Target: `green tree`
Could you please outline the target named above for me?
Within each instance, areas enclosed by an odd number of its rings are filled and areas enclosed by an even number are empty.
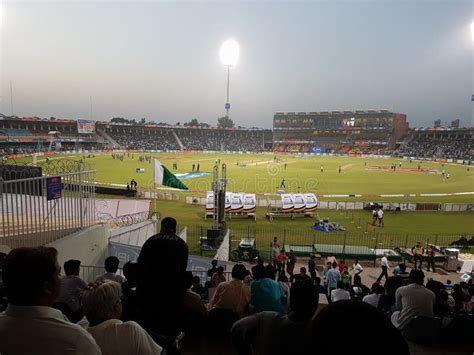
[[[217,119],[218,123],[217,126],[220,128],[233,128],[235,124],[234,123],[228,116],[224,116]]]

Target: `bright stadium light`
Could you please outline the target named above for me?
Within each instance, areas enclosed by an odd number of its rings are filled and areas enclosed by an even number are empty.
[[[220,58],[223,65],[230,66],[235,66],[237,63],[239,54],[239,50],[240,50],[238,42],[233,39],[229,39],[224,42],[221,47],[220,52]]]
[[[472,22],[471,25],[471,33],[472,39],[474,42],[474,22]]]
[[[220,49],[220,58],[223,65],[227,66],[227,100],[225,106],[226,113],[226,117],[229,117],[230,102],[229,101],[229,87],[230,71],[230,67],[235,66],[238,60],[240,50],[238,42],[233,39],[230,39],[225,41],[222,45]]]

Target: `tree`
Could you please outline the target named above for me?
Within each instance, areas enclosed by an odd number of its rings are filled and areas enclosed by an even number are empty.
[[[139,124],[144,125],[146,124],[146,118],[141,118],[141,121],[140,119]]]
[[[110,120],[111,123],[129,123],[129,120],[126,119],[121,117],[115,117]]]
[[[222,128],[233,128],[234,126],[234,122],[228,116],[224,116],[217,119],[218,122],[217,127]]]
[[[185,126],[194,127],[198,127],[199,125],[199,123],[197,119],[195,118],[193,118],[190,122],[186,123],[185,122]]]

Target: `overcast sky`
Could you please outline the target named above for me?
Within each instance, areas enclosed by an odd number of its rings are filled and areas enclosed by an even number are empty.
[[[106,120],[116,116],[173,123],[186,122],[193,118],[213,124],[223,115],[226,98],[226,72],[218,57],[220,44],[227,38],[235,38],[241,45],[241,54],[238,65],[231,69],[231,117],[238,125],[271,127],[273,114],[278,111],[316,111],[384,108],[407,114],[411,126],[431,126],[436,118],[446,121],[458,118],[466,125],[470,123],[474,46],[469,28],[473,17],[471,0],[420,1],[374,1],[276,2],[65,2],[27,2],[3,1],[1,26],[1,113],[10,114],[10,81],[13,82],[13,107],[15,115],[79,119],[90,117],[90,95],[93,102],[93,119]]]

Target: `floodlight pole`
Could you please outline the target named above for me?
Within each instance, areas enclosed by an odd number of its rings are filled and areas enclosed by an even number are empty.
[[[227,98],[225,107],[226,109],[226,117],[229,118],[229,112],[230,106],[229,99],[229,95],[230,77],[230,65],[227,65]]]

